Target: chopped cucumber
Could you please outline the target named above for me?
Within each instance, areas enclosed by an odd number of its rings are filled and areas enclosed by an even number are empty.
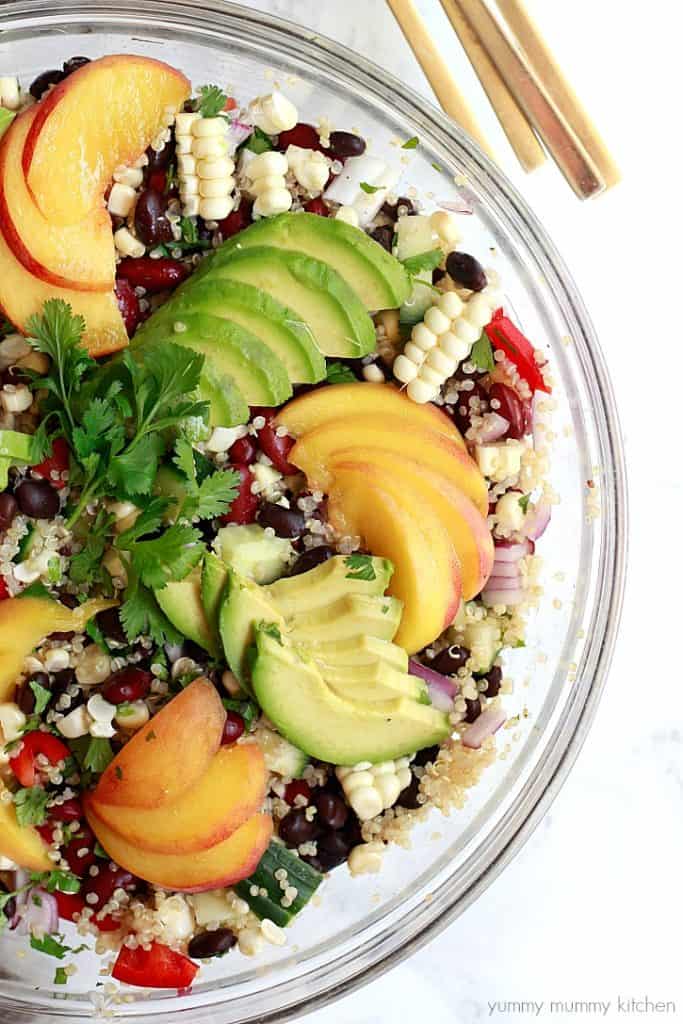
[[[430,217],[422,215],[399,217],[396,227],[396,240],[397,258],[402,261],[429,251],[438,247],[438,237],[431,226]]]
[[[439,296],[432,284],[432,271],[423,271],[413,276],[411,293],[400,308],[399,319],[402,324],[413,325],[423,320],[425,313]]]
[[[256,738],[264,756],[264,760],[268,771],[279,775],[285,778],[300,778],[309,760],[308,755],[273,730],[263,727],[258,730]]]
[[[268,919],[283,928],[298,914],[309,901],[324,878],[321,874],[290,851],[278,840],[272,840],[253,874],[233,887],[234,891],[249,904],[252,911],[261,919]],[[290,906],[286,907],[282,904],[285,886],[292,886],[297,889],[297,895]],[[287,876],[281,880],[275,876],[283,868]],[[252,895],[252,887],[257,887],[259,891],[256,895]]]
[[[29,558],[36,543],[37,539],[37,532],[34,524],[28,524],[28,528],[27,532],[19,541],[17,553],[14,560],[17,563],[24,561]]]

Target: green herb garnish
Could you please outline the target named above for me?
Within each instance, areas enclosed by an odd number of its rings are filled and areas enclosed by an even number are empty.
[[[327,365],[326,381],[330,384],[336,384],[350,382],[356,382],[357,378],[351,369],[342,363],[338,362],[333,362]]]
[[[114,756],[109,740],[105,738],[94,737],[90,739],[83,763],[84,768],[96,774],[101,774],[113,760]]]
[[[344,563],[350,570],[346,575],[347,579],[355,580],[374,581],[376,577],[372,556],[361,554],[351,554],[345,558]]]
[[[412,150],[417,148],[419,144],[419,139],[417,136],[413,136],[402,144],[401,148],[405,150]]]
[[[34,714],[39,716],[43,712],[49,703],[51,698],[51,694],[50,690],[44,687],[35,680],[29,680],[29,686],[34,695],[35,699]]]
[[[217,85],[207,85],[201,87],[199,91],[200,95],[195,102],[195,110],[200,113],[203,117],[210,118],[215,117],[224,111],[228,97]]]
[[[406,258],[402,262],[407,272],[413,275],[426,271],[431,271],[437,267],[442,262],[444,255],[442,249],[435,249]]]
[[[518,504],[525,514],[527,511],[530,499],[530,495],[526,494],[521,496],[518,501]]]
[[[281,645],[283,644],[282,635],[278,626],[274,623],[269,623],[264,621],[260,623],[259,629],[260,627],[261,632],[269,636],[277,641]]]
[[[366,182],[360,182],[360,187],[363,192],[370,195],[375,193],[381,190],[383,186],[374,186]]]
[[[43,953],[61,960],[69,953],[72,952],[71,948],[61,943],[58,939],[51,935],[45,935],[42,939],[31,935],[30,942],[30,946],[35,950]]]
[[[44,824],[47,818],[47,806],[51,798],[50,794],[39,786],[18,789],[13,795],[13,801],[15,805],[17,822],[21,827]]]
[[[58,985],[66,985],[68,981],[68,976],[65,968],[60,966],[56,968],[54,977],[53,984]]]
[[[492,347],[485,330],[474,344],[468,358],[469,362],[479,369],[486,371],[492,371],[495,367],[495,362]]]
[[[273,149],[273,144],[269,136],[263,131],[255,126],[253,133],[240,148],[244,148],[258,155]]]

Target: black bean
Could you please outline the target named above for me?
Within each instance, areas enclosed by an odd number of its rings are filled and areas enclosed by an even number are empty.
[[[413,774],[409,785],[401,791],[397,801],[398,805],[407,809],[416,809],[421,806],[417,799],[420,784],[420,780]]]
[[[0,531],[5,531],[10,527],[19,510],[16,498],[8,492],[5,492],[0,495]]]
[[[487,278],[484,270],[480,263],[470,254],[454,251],[448,255],[446,263],[447,272],[454,281],[471,290],[477,292],[483,290],[487,283]]]
[[[79,604],[79,602],[75,595],[61,591],[60,596],[60,602],[68,608],[72,609],[76,608]]]
[[[31,518],[51,520],[59,513],[60,505],[59,495],[49,482],[42,480],[25,480],[20,484],[15,493],[19,508],[21,512]]]
[[[134,218],[137,235],[145,245],[154,246],[173,240],[172,226],[166,215],[168,201],[163,195],[154,189],[148,188],[140,193],[137,200]]]
[[[54,705],[59,698],[64,694],[69,686],[76,683],[75,673],[73,669],[66,669],[53,674],[52,678],[51,693],[52,694],[50,704]],[[83,703],[83,699],[74,698],[68,710],[73,710],[78,704]]]
[[[207,931],[194,936],[188,946],[188,954],[191,958],[202,960],[217,956],[221,956],[227,952],[236,944],[237,940],[233,932],[227,928],[220,928],[213,931]]]
[[[147,170],[149,172],[160,170],[165,170],[172,161],[175,151],[175,141],[172,136],[160,151],[155,151],[151,146],[147,149],[146,154],[148,159]]]
[[[484,691],[488,697],[496,697],[499,693],[502,680],[502,669],[498,666],[494,666],[490,671],[481,677],[482,678],[487,681],[487,689]]]
[[[30,94],[36,99],[40,99],[50,86],[56,85],[66,77],[63,70],[52,69],[42,73],[34,80],[29,89]]]
[[[337,831],[330,831],[323,835],[317,842],[317,853],[316,858],[322,871],[329,871],[346,861],[352,848],[352,844],[344,833]]]
[[[435,656],[433,660],[429,662],[429,667],[438,672],[444,675],[454,675],[460,668],[464,667],[470,654],[469,650],[463,647],[453,645],[446,648]]]
[[[9,385],[17,386],[28,383],[30,379],[29,375],[19,367],[15,366],[11,366],[3,370],[0,376],[0,381],[2,386]]]
[[[50,681],[49,677],[46,673],[40,672],[34,675],[17,689],[15,698],[18,705],[24,714],[28,716],[32,715],[35,709],[36,699],[35,695],[30,685],[32,682],[48,690],[50,689]]]
[[[299,537],[305,530],[305,518],[303,513],[296,508],[288,509],[273,503],[266,503],[260,509],[257,518],[261,526],[272,528],[277,536],[288,538]]]
[[[306,808],[294,808],[280,821],[279,836],[288,847],[296,847],[317,838],[320,834],[320,826],[314,821],[309,821],[306,816]]]
[[[291,575],[298,575],[306,572],[325,562],[334,555],[334,550],[330,547],[326,545],[319,545],[305,551],[296,561],[291,570]]]
[[[427,764],[436,761],[439,749],[438,745],[436,745],[431,747],[425,748],[417,752],[413,761],[414,765],[423,767]]]
[[[371,232],[371,237],[387,251],[391,254],[393,245],[394,230],[393,226],[386,225],[377,228]]]
[[[15,897],[11,897],[5,904],[3,909],[1,913],[3,914],[7,922],[11,922],[16,912],[16,901]]]
[[[82,56],[75,56],[67,60],[63,65],[63,71],[64,77],[67,77],[84,65],[90,62],[89,58]]]
[[[364,153],[366,149],[366,141],[361,137],[355,134],[344,131],[333,131],[330,135],[330,144],[329,151],[330,155],[336,158],[342,158],[358,156]]]
[[[105,638],[116,641],[123,644],[127,644],[127,638],[120,619],[118,608],[111,608],[99,613],[96,617],[97,623]]]
[[[380,210],[386,216],[390,218],[395,222],[399,217],[415,215],[417,212],[414,205],[410,199],[406,197],[399,197],[395,203],[385,202]]]
[[[335,830],[343,828],[348,818],[348,807],[340,797],[324,790],[314,790],[312,800],[317,809],[316,820],[326,827]]]
[[[468,723],[474,723],[481,713],[482,709],[481,701],[478,698],[473,700],[466,699],[466,706],[465,721]]]
[[[432,275],[432,284],[438,284],[446,275],[446,271],[438,267],[433,270]]]

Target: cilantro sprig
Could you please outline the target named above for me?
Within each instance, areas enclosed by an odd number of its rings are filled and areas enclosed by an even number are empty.
[[[351,382],[356,382],[357,378],[351,369],[341,362],[330,362],[327,367],[326,379],[327,383],[332,384]]]
[[[195,109],[204,117],[210,118],[215,117],[224,111],[228,97],[217,85],[205,85],[200,88],[198,98],[195,102]]]
[[[346,578],[352,580],[360,580],[370,582],[376,580],[376,575],[373,561],[371,555],[359,554],[351,554],[345,558],[344,563],[350,570],[346,575]]]
[[[50,794],[43,788],[39,786],[19,788],[13,795],[13,801],[15,805],[17,823],[22,827],[44,824],[47,818],[47,806],[51,798]]]
[[[430,271],[438,267],[444,257],[442,249],[436,249],[427,251],[405,259],[402,261],[404,267],[409,274],[414,275],[421,272]]]

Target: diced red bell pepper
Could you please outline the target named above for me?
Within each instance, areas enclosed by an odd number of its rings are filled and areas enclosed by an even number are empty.
[[[61,740],[49,733],[37,730],[25,734],[21,740],[21,749],[15,756],[10,759],[10,767],[17,779],[23,787],[31,787],[36,784],[38,772],[36,760],[39,755],[44,755],[52,766],[70,757],[70,750]]]
[[[32,468],[33,472],[39,476],[49,481],[53,487],[60,489],[65,486],[65,481],[61,478],[61,474],[69,469],[69,448],[65,438],[57,438],[53,442],[51,455],[42,462]],[[53,471],[59,472],[60,477],[55,480],[52,476]]]
[[[85,899],[78,893],[64,893],[57,890],[53,893],[57,904],[59,917],[64,920],[73,921],[76,916],[81,914],[87,905]],[[110,932],[118,930],[121,926],[120,922],[115,920],[111,915],[106,915],[101,920],[94,916],[89,919],[101,932]]]
[[[521,377],[526,381],[533,392],[539,390],[550,393],[551,389],[545,382],[534,356],[534,349],[530,341],[521,333],[504,313],[502,309],[498,309],[494,313],[490,322],[484,329],[486,334],[494,349],[501,350],[516,367]]]
[[[4,577],[0,576],[0,601],[10,598],[10,593],[7,587]]]
[[[154,942],[148,951],[140,947],[133,949],[123,946],[120,951],[112,972],[112,977],[121,982],[141,987],[183,989],[189,988],[200,967],[187,957],[160,943]]]
[[[238,105],[236,99],[233,97],[227,97],[223,110],[228,111],[237,109]]]

